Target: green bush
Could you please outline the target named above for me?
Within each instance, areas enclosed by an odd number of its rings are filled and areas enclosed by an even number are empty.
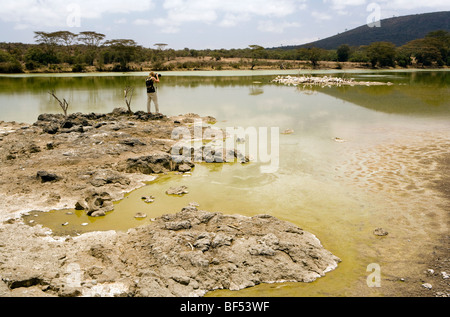
[[[2,50],[0,50],[0,63],[10,62],[12,60],[12,56],[8,53]]]
[[[23,73],[23,68],[21,64],[21,63],[16,60],[12,60],[14,61],[4,62],[0,63],[0,73]]]
[[[345,44],[344,44],[340,46],[337,51],[337,61],[342,62],[347,62],[349,59],[351,50],[349,45]]]
[[[25,66],[26,70],[32,71],[38,68],[39,66],[39,64],[37,62],[33,61],[29,61],[25,63]]]
[[[28,63],[28,61],[33,61],[44,65],[53,64],[57,64],[60,62],[57,56],[52,52],[46,52],[42,49],[39,47],[33,47],[29,49],[25,55],[25,59]]]
[[[83,65],[79,64],[75,64],[72,68],[72,72],[76,73],[80,73],[84,71],[85,71],[85,69]]]

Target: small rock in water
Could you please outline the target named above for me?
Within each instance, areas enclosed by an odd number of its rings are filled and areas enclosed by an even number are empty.
[[[136,213],[134,217],[137,219],[142,219],[147,217],[148,216],[144,213]]]
[[[140,199],[144,200],[145,203],[153,203],[155,199],[155,197],[153,196],[149,196],[147,197],[145,196]]]
[[[424,283],[423,285],[422,283],[422,287],[426,288],[427,289],[432,289],[432,285],[428,283]]]
[[[62,224],[62,226],[66,226],[70,223],[68,222],[66,222]]]
[[[89,224],[87,223],[82,223],[81,226],[87,226]]]
[[[166,194],[171,195],[177,195],[182,196],[180,195],[188,194],[187,187],[185,186],[179,186],[181,187],[172,188],[174,187],[169,188],[166,192]]]
[[[379,228],[375,229],[373,233],[378,236],[387,236],[388,234],[388,232],[382,228]]]
[[[179,172],[184,173],[191,171],[192,169],[189,165],[185,164],[183,164],[178,167]]]

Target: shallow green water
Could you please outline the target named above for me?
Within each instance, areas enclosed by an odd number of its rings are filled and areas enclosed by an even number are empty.
[[[266,213],[291,222],[316,235],[326,248],[343,260],[337,269],[312,284],[290,283],[259,286],[238,292],[216,291],[212,296],[343,296],[361,292],[366,295],[378,296],[384,289],[370,289],[365,285],[367,264],[379,262],[385,274],[400,276],[409,272],[411,263],[419,262],[422,248],[432,243],[439,233],[446,232],[445,221],[439,225],[440,218],[428,216],[442,200],[426,187],[421,186],[413,174],[400,175],[394,163],[399,162],[410,171],[415,169],[415,161],[402,156],[398,149],[403,146],[430,145],[429,140],[448,141],[450,134],[450,71],[404,72],[360,72],[351,73],[318,72],[318,75],[344,76],[366,81],[390,81],[393,86],[333,87],[302,89],[270,84],[276,74],[263,72],[181,73],[164,73],[159,87],[160,111],[169,116],[192,112],[217,117],[219,127],[279,127],[281,131],[293,128],[294,134],[280,135],[280,164],[276,173],[261,174],[259,164],[198,164],[190,176],[172,175],[163,176],[146,186],[131,193],[122,201],[116,204],[114,211],[102,218],[91,218],[74,211],[59,211],[45,214],[37,213],[25,218],[49,227],[56,233],[81,233],[94,230],[123,230],[148,223],[152,218],[178,211],[191,202],[197,202],[202,209],[234,214],[253,215]],[[61,111],[46,92],[54,88],[59,96],[68,98],[71,105],[69,112],[108,112],[118,106],[123,106],[123,88],[128,85],[138,88],[132,106],[133,110],[145,110],[146,98],[142,82],[145,74],[120,75],[102,74],[77,76],[16,76],[0,77],[0,120],[34,122],[39,113]],[[166,196],[165,189],[180,185],[187,185],[190,194],[181,197]],[[371,234],[377,227],[386,227],[391,234],[384,240]],[[156,196],[155,203],[145,204],[141,196]],[[133,215],[143,211],[149,217],[137,221]],[[345,143],[333,142],[335,137],[346,139]],[[393,173],[392,178],[383,178],[381,173]],[[413,182],[417,191],[406,189]]]

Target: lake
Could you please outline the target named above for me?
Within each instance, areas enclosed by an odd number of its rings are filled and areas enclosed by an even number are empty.
[[[190,176],[164,175],[150,184],[127,195],[107,217],[95,219],[82,214],[66,215],[66,210],[29,216],[58,233],[64,233],[60,224],[70,220],[71,229],[80,233],[95,230],[126,230],[151,220],[137,220],[133,217],[136,212],[145,212],[151,218],[177,212],[194,200],[204,210],[251,216],[264,213],[289,221],[316,235],[325,247],[343,260],[338,268],[312,284],[292,283],[261,285],[237,292],[215,291],[209,296],[350,296],[357,294],[380,296],[396,281],[422,269],[423,259],[437,242],[441,234],[448,234],[448,202],[434,185],[440,180],[439,156],[447,154],[450,143],[450,72],[441,70],[419,71],[288,71],[180,72],[164,73],[158,89],[161,112],[168,116],[190,113],[216,117],[218,127],[243,127],[291,129],[293,134],[280,134],[280,163],[276,173],[261,173],[260,164],[198,164]],[[0,77],[0,120],[34,123],[40,113],[58,113],[62,110],[47,92],[54,89],[57,96],[67,99],[70,105],[69,112],[110,112],[117,107],[125,107],[123,91],[126,86],[136,87],[131,110],[146,110],[145,73],[119,74],[10,75]],[[324,87],[301,88],[270,83],[279,74],[301,74],[347,77],[357,80],[391,82],[391,86]],[[368,264],[379,264],[382,271],[382,288],[368,288],[366,281]],[[187,185],[190,194],[182,197],[170,197],[164,194],[166,189],[176,185]],[[390,232],[387,237],[374,236],[373,230],[380,227]],[[145,204],[139,197],[151,195],[157,198],[153,204]],[[90,223],[86,228],[79,225],[84,222]],[[336,137],[345,142],[335,142]]]

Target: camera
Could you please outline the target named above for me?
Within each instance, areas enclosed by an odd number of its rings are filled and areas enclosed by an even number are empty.
[[[156,76],[160,78],[161,76],[162,78],[162,74],[155,74]]]

